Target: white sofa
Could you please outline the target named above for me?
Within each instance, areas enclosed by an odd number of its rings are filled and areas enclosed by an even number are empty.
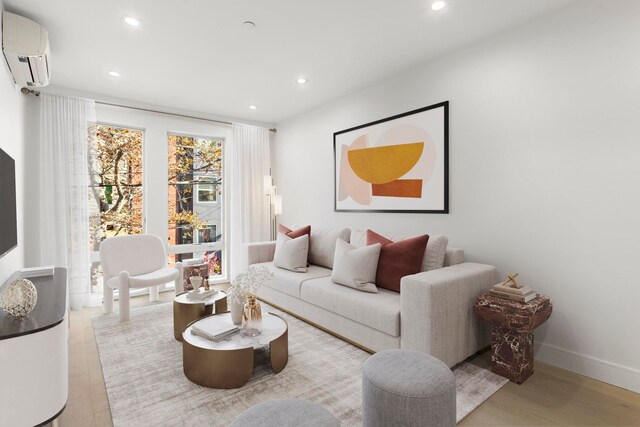
[[[326,238],[333,233],[329,230],[312,230],[310,242],[310,261],[323,260],[324,266],[311,264],[305,274],[275,267],[272,263],[276,242],[251,243],[245,246],[249,265],[270,267],[275,277],[259,289],[258,294],[260,299],[305,320],[372,352],[398,348],[422,351],[438,358],[451,367],[469,357],[488,344],[487,331],[474,315],[473,305],[478,295],[490,289],[496,282],[496,270],[494,266],[465,262],[462,249],[448,248],[445,236],[430,236],[422,269],[432,269],[401,278],[401,293],[380,289],[378,293],[366,293],[331,282],[332,247]],[[344,230],[343,236],[355,246],[364,246],[364,230]],[[391,236],[392,241],[400,240],[406,236]]]

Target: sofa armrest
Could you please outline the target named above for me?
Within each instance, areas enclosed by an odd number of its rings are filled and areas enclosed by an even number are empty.
[[[451,367],[477,352],[488,343],[487,330],[474,314],[473,307],[477,297],[491,288],[496,282],[496,270],[494,266],[467,262],[439,269],[403,277],[401,281],[401,348],[421,351],[438,358]]]
[[[275,251],[276,243],[275,241],[268,241],[266,242],[258,242],[245,244],[247,258],[248,262],[248,266],[251,266],[253,264],[272,261],[274,256]]]

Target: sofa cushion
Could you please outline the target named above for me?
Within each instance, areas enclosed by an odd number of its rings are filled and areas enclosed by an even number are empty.
[[[278,233],[274,255],[273,264],[278,267],[297,272],[307,272],[307,259],[309,244],[309,236],[304,234],[299,237],[293,238],[281,233]]]
[[[149,273],[129,277],[129,288],[139,288],[153,286],[173,282],[179,275],[179,271],[175,268],[166,267]],[[116,290],[119,286],[119,276],[114,276],[107,281],[106,285]]]
[[[333,283],[330,277],[324,277],[305,281],[301,287],[301,299],[309,303],[341,316],[378,330],[392,336],[396,337],[400,336],[400,294],[380,288],[378,293],[367,293]]]
[[[299,237],[305,234],[311,236],[311,226],[309,225],[306,226],[295,230],[292,230],[285,226],[279,223],[278,228],[278,232],[287,235],[288,237],[295,238]]]
[[[334,256],[336,244],[336,240],[339,238],[349,243],[350,235],[350,229],[316,229],[312,231],[309,249],[309,263],[329,268],[333,268]]]
[[[421,271],[429,271],[443,267],[445,255],[448,243],[448,238],[443,235],[430,235],[422,263]],[[366,230],[352,230],[350,243],[354,246],[359,247],[366,245]],[[393,234],[395,235],[387,236],[390,240],[396,242],[413,236],[409,236],[398,234]]]
[[[263,285],[274,289],[296,298],[301,298],[300,289],[301,285],[304,281],[324,277],[330,277],[332,272],[331,270],[323,267],[312,265],[309,266],[306,273],[299,273],[275,267],[272,262],[265,262],[261,263],[252,264],[251,267],[256,267],[263,266],[267,267],[272,271],[274,275],[273,279],[264,283]]]
[[[427,234],[421,236],[404,239],[398,242],[394,242],[376,233],[371,230],[367,230],[366,239],[367,245],[382,244],[376,276],[376,286],[400,293],[400,282],[402,277],[414,274],[421,272],[422,262],[429,237]]]
[[[364,247],[356,248],[343,240],[337,239],[334,261],[334,266],[331,278],[333,282],[356,289],[360,291],[377,293],[378,291],[375,284],[377,267],[380,254],[381,245],[377,244]]]

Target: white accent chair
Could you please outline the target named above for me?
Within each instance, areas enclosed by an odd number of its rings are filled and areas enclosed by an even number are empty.
[[[159,286],[174,281],[175,283],[176,294],[183,292],[183,267],[181,262],[176,263],[174,268],[167,267],[167,255],[161,239],[156,236],[146,234],[144,235],[126,235],[109,238],[101,242],[100,249],[100,257],[103,270],[104,296],[104,313],[111,313],[113,309],[113,289],[119,289],[119,308],[120,322],[130,320],[130,288],[149,288],[150,301],[159,301]]]

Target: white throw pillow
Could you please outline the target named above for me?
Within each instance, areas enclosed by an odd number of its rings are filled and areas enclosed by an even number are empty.
[[[446,251],[448,244],[448,238],[443,235],[430,235],[424,257],[423,259],[421,271],[429,271],[441,268],[443,268]],[[354,247],[361,247],[366,245],[366,230],[357,230],[355,229],[351,231],[350,242]],[[395,242],[416,236],[396,235],[389,236],[385,235],[389,240]]]
[[[307,234],[293,239],[281,233],[278,233],[274,255],[273,264],[277,267],[297,272],[307,272],[307,260],[309,244],[309,237]]]
[[[316,229],[312,228],[309,250],[309,263],[332,269],[334,265],[334,257],[336,246],[336,240],[341,239],[348,242],[350,237],[350,229]]]
[[[376,293],[378,292],[375,282],[379,256],[381,249],[381,244],[376,244],[359,248],[353,246],[341,239],[337,239],[331,279],[335,283],[350,287],[362,291]]]

